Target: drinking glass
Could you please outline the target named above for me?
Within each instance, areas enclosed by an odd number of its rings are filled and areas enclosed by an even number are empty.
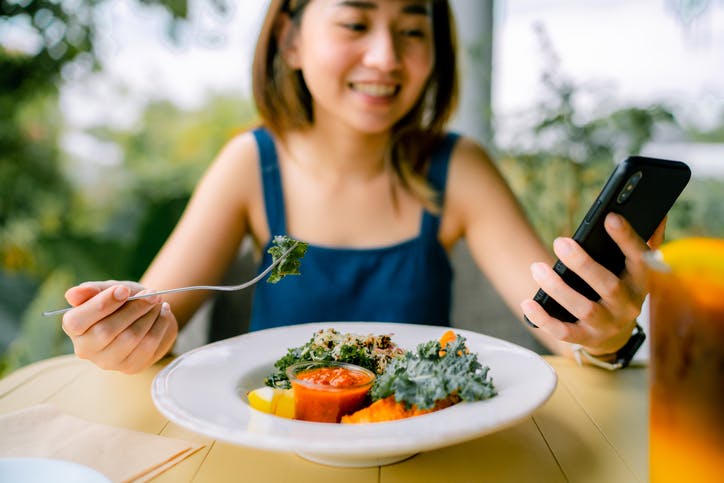
[[[724,239],[689,238],[668,243],[647,256],[650,297],[650,361],[649,470],[651,483],[676,482],[724,482]]]

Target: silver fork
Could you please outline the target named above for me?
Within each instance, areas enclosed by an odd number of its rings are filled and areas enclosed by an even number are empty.
[[[168,289],[146,293],[138,294],[129,297],[127,301],[139,299],[157,295],[196,290],[234,291],[242,290],[255,284],[261,280],[278,265],[282,262],[291,251],[296,247],[299,242],[295,242],[262,272],[252,279],[241,284],[220,286],[207,285],[191,286]],[[42,312],[42,316],[49,316],[62,314],[73,309],[74,307],[65,308]]]

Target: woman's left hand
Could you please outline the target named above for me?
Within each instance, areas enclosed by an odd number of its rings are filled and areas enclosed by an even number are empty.
[[[658,227],[648,244],[643,241],[624,218],[610,212],[605,219],[605,227],[608,233],[617,244],[625,256],[625,269],[619,278],[596,262],[572,238],[557,238],[554,243],[554,252],[563,263],[591,286],[602,298],[597,302],[592,301],[569,287],[551,267],[544,263],[534,263],[531,267],[533,277],[543,290],[579,319],[577,323],[563,322],[548,315],[538,303],[532,300],[525,300],[521,306],[529,320],[559,340],[582,345],[590,353],[596,355],[613,354],[629,340],[646,294],[646,275],[642,255],[650,249],[655,248],[663,241],[666,220]]]

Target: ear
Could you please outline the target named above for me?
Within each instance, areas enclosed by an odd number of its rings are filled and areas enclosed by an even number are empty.
[[[280,54],[284,60],[291,69],[299,69],[301,65],[299,57],[298,46],[298,28],[287,14],[281,14],[277,20],[276,33],[276,38]]]

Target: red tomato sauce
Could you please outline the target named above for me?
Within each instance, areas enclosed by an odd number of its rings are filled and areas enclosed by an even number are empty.
[[[374,375],[361,369],[357,370],[339,366],[319,367],[301,371],[296,374],[296,380],[292,379],[292,384],[294,388],[295,408],[295,419],[319,422],[339,422],[342,416],[352,413],[365,406],[367,402],[367,395],[374,379]]]
[[[365,373],[348,369],[344,367],[322,367],[301,372],[296,375],[297,378],[314,384],[328,385],[337,388],[342,388],[361,385],[365,384],[372,379]]]

